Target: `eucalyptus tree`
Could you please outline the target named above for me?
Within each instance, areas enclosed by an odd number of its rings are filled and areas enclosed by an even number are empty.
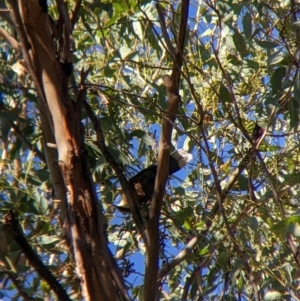
[[[0,90],[1,188],[1,239],[0,248],[2,295],[11,299],[106,300],[250,300],[298,300],[300,258],[298,248],[299,226],[299,109],[299,5],[294,1],[272,1],[272,5],[262,1],[112,1],[21,1],[9,0],[0,8],[1,64]],[[158,164],[152,201],[139,206],[135,192],[126,180],[151,164]],[[182,148],[193,154],[193,161],[179,173],[168,178],[168,157],[174,148]],[[124,214],[115,209],[121,193],[125,195],[130,207],[130,214]]]

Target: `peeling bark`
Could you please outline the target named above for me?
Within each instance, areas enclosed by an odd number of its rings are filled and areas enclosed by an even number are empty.
[[[105,219],[98,205],[93,183],[91,177],[86,154],[84,150],[84,140],[81,128],[81,118],[80,113],[66,91],[68,79],[62,67],[54,45],[50,20],[45,6],[40,6],[41,2],[32,0],[20,1],[10,0],[17,31],[20,37],[21,45],[28,70],[37,88],[39,107],[42,117],[42,129],[46,143],[51,142],[56,144],[57,150],[47,150],[47,163],[53,180],[57,181],[54,186],[56,197],[60,198],[66,211],[64,226],[67,239],[74,256],[76,267],[76,272],[81,282],[82,293],[84,300],[130,300],[122,277],[107,244],[107,239],[105,229]],[[59,3],[60,21],[65,23],[66,30],[59,32],[62,52],[58,55],[63,55],[64,59],[71,60],[72,50],[70,49],[71,33],[72,29],[69,17],[61,0]]]

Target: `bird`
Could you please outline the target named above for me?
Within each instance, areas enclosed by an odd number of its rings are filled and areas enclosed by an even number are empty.
[[[129,184],[135,193],[138,204],[141,205],[147,202],[151,199],[154,189],[155,182],[157,170],[157,164],[152,164],[129,179]],[[178,149],[171,153],[169,157],[169,176],[178,171],[189,163],[193,158],[192,154],[183,149]],[[127,198],[124,192],[120,189],[121,198],[121,202],[117,205],[112,206],[124,213],[130,213],[129,204]]]

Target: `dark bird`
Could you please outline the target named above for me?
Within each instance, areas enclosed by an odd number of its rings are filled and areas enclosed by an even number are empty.
[[[157,170],[157,165],[153,164],[148,167],[129,179],[129,183],[131,187],[135,192],[137,201],[140,205],[150,200],[152,196],[154,188]],[[179,170],[185,166],[192,160],[193,156],[182,148],[171,153],[169,159],[169,175],[171,175]],[[128,201],[125,194],[124,194],[121,189],[120,193],[122,197],[121,202],[117,205],[112,205],[123,213],[130,212],[129,207]]]

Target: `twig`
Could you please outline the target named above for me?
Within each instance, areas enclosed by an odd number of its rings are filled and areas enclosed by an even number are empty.
[[[72,11],[70,19],[71,24],[72,28],[73,29],[78,19],[79,13],[81,6],[82,0],[77,0],[74,8]]]
[[[46,159],[44,155],[36,146],[32,145],[24,135],[22,131],[21,131],[17,125],[10,121],[9,122],[10,126],[14,129],[14,132],[17,137],[21,140],[28,149],[35,153],[35,154],[42,162],[46,163]]]
[[[12,237],[16,242],[22,250],[25,256],[28,260],[30,264],[36,271],[39,274],[41,278],[45,280],[50,287],[54,292],[60,301],[71,301],[68,295],[64,289],[60,284],[56,278],[44,264],[39,257],[32,248],[24,236],[18,221],[15,217],[12,211],[4,215],[4,226]]]
[[[183,288],[183,292],[181,297],[181,301],[186,301],[187,299],[189,290],[191,285],[194,280],[194,277],[195,279],[197,273],[198,273],[199,268],[196,268],[190,276],[186,278],[186,280],[185,284]]]
[[[145,227],[143,221],[141,217],[135,196],[126,178],[123,173],[121,168],[118,163],[109,151],[105,143],[104,134],[102,130],[101,124],[97,118],[87,102],[83,100],[83,105],[86,111],[88,116],[93,124],[95,131],[96,131],[97,139],[96,143],[103,155],[106,160],[111,166],[114,170],[120,182],[123,191],[129,203],[130,208],[133,218],[137,226],[138,231],[143,237],[144,241],[147,247],[147,239],[144,234]]]
[[[158,4],[157,2],[156,7],[158,14],[160,24],[162,33],[162,35],[166,43],[168,51],[173,60],[174,58],[175,50],[173,46],[166,28],[166,25],[164,17],[164,13],[163,9],[159,3]]]
[[[34,299],[34,298],[28,295],[23,286],[19,281],[19,277],[14,275],[13,273],[9,272],[7,272],[7,274],[9,278],[12,282],[18,291],[20,296],[25,300],[23,301],[33,301]]]
[[[19,44],[7,31],[0,27],[0,34],[12,47],[19,55],[20,56],[22,52],[21,49],[20,45]]]

